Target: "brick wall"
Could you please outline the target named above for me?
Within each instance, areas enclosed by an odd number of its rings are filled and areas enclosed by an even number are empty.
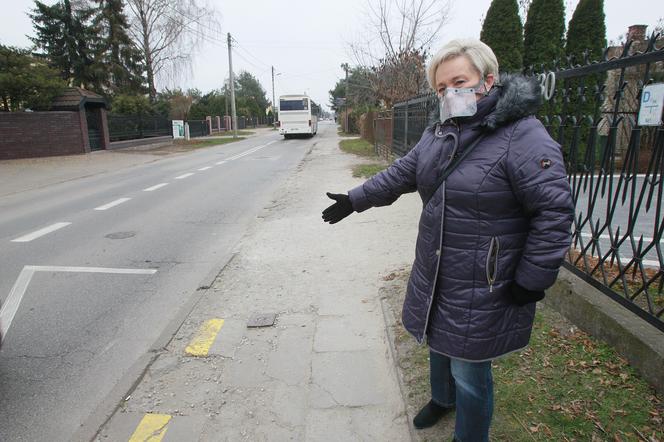
[[[80,116],[78,112],[53,111],[55,112],[0,112],[0,160],[9,159],[78,154],[86,153],[85,138],[82,133]]]

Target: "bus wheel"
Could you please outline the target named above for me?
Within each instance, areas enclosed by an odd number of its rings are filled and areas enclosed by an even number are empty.
[[[292,136],[288,134],[284,134],[284,138],[286,139],[290,139],[291,137]]]

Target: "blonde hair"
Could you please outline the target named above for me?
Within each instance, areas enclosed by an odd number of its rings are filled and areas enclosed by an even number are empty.
[[[430,86],[436,91],[436,82],[435,78],[436,72],[441,63],[459,56],[465,55],[481,76],[485,77],[489,74],[493,74],[497,82],[499,78],[498,65],[496,57],[492,49],[487,45],[479,40],[473,39],[455,39],[444,45],[434,56],[427,69],[427,78]]]

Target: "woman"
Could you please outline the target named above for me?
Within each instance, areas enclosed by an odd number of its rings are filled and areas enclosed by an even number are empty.
[[[445,45],[434,57],[427,71],[428,82],[440,97],[440,116],[437,122],[426,130],[418,144],[390,167],[344,195],[327,193],[336,202],[323,212],[323,219],[333,224],[354,212],[391,204],[403,193],[418,191],[424,203],[420,219],[415,258],[408,285],[402,316],[404,327],[421,343],[426,341],[430,350],[430,376],[432,397],[413,420],[416,428],[430,427],[449,411],[456,409],[455,441],[487,441],[493,410],[492,359],[527,347],[531,332],[536,302],[544,298],[544,291],[554,283],[571,240],[570,230],[574,209],[560,147],[534,116],[540,101],[540,89],[537,83],[520,76],[504,76],[499,84],[497,61],[492,49],[478,40],[454,40]],[[444,182],[438,183],[444,173],[449,174]]]

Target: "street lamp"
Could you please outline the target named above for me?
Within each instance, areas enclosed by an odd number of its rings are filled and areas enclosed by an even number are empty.
[[[274,85],[274,79],[275,75],[277,76],[281,75],[281,73],[277,73],[275,74],[274,66],[271,67],[272,77],[272,92],[273,98],[272,102],[273,122],[273,127],[276,127],[276,116],[275,112],[276,106],[275,96]]]

